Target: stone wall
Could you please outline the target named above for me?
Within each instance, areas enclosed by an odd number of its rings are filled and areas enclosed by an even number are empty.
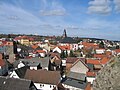
[[[97,77],[96,75],[96,79],[93,84],[93,90],[120,90],[120,58],[119,57],[115,57],[113,58],[99,71]]]

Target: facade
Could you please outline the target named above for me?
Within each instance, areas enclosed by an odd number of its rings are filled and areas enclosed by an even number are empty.
[[[95,50],[96,54],[104,54],[105,53],[105,49],[97,49]]]
[[[66,46],[64,45],[62,46],[56,46],[53,50],[53,52],[56,52],[60,54],[63,52],[61,51],[65,51],[66,53],[66,50],[69,56],[70,53],[70,46]]]

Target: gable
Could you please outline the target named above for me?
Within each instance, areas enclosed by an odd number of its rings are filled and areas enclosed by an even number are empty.
[[[21,61],[18,65],[18,68],[21,68],[25,66]]]
[[[12,78],[19,78],[19,77],[15,71],[14,70],[10,76]]]
[[[80,60],[78,60],[73,66],[70,70],[72,72],[81,73],[86,74],[86,72],[90,69],[87,68],[85,64],[82,64],[84,63]]]
[[[53,49],[53,52],[58,51],[56,52],[61,53],[61,49],[57,47]]]

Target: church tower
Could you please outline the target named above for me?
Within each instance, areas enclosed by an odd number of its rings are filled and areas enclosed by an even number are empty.
[[[66,29],[65,28],[62,36],[63,38],[67,37]]]

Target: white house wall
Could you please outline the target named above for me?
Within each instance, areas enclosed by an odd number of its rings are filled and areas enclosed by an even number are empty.
[[[37,70],[37,67],[30,67],[31,70]]]
[[[57,86],[55,85],[46,84],[38,83],[34,83],[34,84],[38,90],[53,90],[55,86],[57,89]]]
[[[65,88],[69,88],[69,90],[85,90],[83,89],[77,88],[69,85],[63,84],[62,84]]]
[[[87,77],[87,79],[86,77],[87,81],[91,83],[92,85],[93,83],[93,82],[95,79],[95,77]]]

